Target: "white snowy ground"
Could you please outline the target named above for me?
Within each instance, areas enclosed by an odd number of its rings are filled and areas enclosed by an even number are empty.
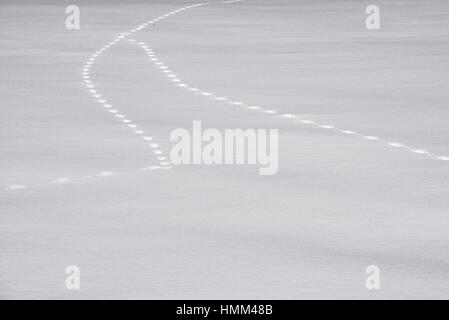
[[[349,134],[343,134],[237,106],[220,103],[178,87],[157,71],[140,47],[123,40],[97,58],[90,73],[103,97],[161,143],[160,150],[169,151],[168,132],[178,127],[190,127],[193,119],[213,128],[278,128],[280,132],[280,169],[276,176],[258,176],[256,166],[204,167],[177,167],[170,170],[136,171],[142,167],[159,165],[150,146],[102,108],[86,89],[81,72],[88,58],[119,34],[173,10],[189,5],[189,1],[77,1],[81,9],[81,31],[67,31],[64,26],[66,1],[2,1],[0,5],[0,131],[0,298],[63,298],[67,299],[90,298],[254,298],[288,299],[301,298],[406,298],[449,298],[449,162]],[[381,9],[381,31],[367,31],[364,26],[365,8],[372,1],[287,1],[249,0],[239,3],[192,8],[138,31],[131,37],[146,43],[168,67],[188,84],[225,97],[345,129],[426,150],[441,157],[449,156],[448,97],[449,7],[447,1],[375,1]],[[81,291],[68,291],[65,287],[65,266],[73,264],[81,267]],[[381,272],[381,290],[371,292],[364,287],[366,265],[379,265]],[[116,176],[96,177],[102,171],[115,172]],[[74,179],[66,183],[49,183],[58,178]],[[6,190],[19,185],[29,189]]]

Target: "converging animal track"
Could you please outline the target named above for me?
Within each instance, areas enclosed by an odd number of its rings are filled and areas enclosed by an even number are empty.
[[[123,33],[94,53],[87,61],[83,69],[82,75],[85,86],[91,95],[104,109],[107,112],[118,121],[128,128],[133,133],[146,142],[147,142],[153,153],[157,158],[161,166],[154,168],[159,169],[163,168],[167,169],[171,168],[170,163],[162,150],[160,148],[160,144],[154,140],[154,137],[149,135],[127,116],[121,112],[103,97],[96,88],[96,86],[91,77],[91,70],[92,66],[105,51],[109,50],[120,41],[126,37],[129,33]]]
[[[174,14],[199,6],[207,5],[213,3],[197,3],[191,5],[185,6],[143,23],[128,31],[119,34],[111,41],[99,49],[90,56],[84,65],[82,71],[82,79],[85,86],[88,91],[95,100],[99,104],[118,121],[131,130],[131,132],[147,143],[158,161],[159,165],[153,165],[126,171],[102,171],[89,175],[78,177],[59,177],[50,181],[37,184],[26,184],[18,183],[2,187],[0,190],[9,191],[17,191],[46,186],[54,184],[66,184],[77,181],[81,181],[95,178],[116,176],[122,174],[139,171],[166,170],[173,169],[164,152],[160,147],[160,143],[156,141],[153,136],[149,135],[127,116],[122,113],[107,100],[102,94],[95,89],[96,85],[92,78],[91,71],[93,66],[103,54],[112,48],[118,43],[132,34],[142,30],[149,26]],[[241,0],[223,1],[223,4],[238,2]]]
[[[158,22],[189,9],[209,5],[228,4],[240,2],[243,0],[232,0],[213,3],[198,3],[182,7],[143,23],[128,31],[119,34],[111,41],[92,54],[85,63],[82,70],[82,80],[86,88],[92,97],[103,109],[140,139],[147,144],[159,164],[122,172],[114,171],[102,171],[89,175],[75,178],[67,177],[60,177],[46,183],[32,185],[16,184],[3,187],[3,190],[10,191],[21,190],[53,184],[64,184],[93,178],[106,177],[137,171],[160,170],[173,169],[159,142],[152,136],[147,134],[140,126],[111,103],[96,89],[96,84],[92,78],[92,67],[104,53],[110,50],[120,42],[126,39],[131,43],[136,44],[143,50],[156,69],[169,79],[174,86],[187,90],[193,94],[203,96],[214,101],[264,114],[297,123],[302,126],[309,126],[317,129],[324,130],[338,134],[356,137],[372,142],[381,143],[388,147],[397,149],[443,161],[449,161],[449,156],[443,156],[437,155],[425,149],[411,147],[399,142],[393,142],[374,135],[363,134],[355,131],[341,128],[331,124],[325,124],[305,118],[298,114],[282,113],[278,111],[233,100],[198,88],[190,85],[185,82],[157,57],[153,49],[145,43],[130,37],[134,34]]]

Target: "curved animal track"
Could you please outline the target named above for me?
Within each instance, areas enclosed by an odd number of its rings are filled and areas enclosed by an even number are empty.
[[[135,39],[128,39],[129,42],[139,45],[147,55],[149,59],[160,72],[164,75],[176,86],[189,91],[194,94],[203,96],[210,99],[230,105],[243,108],[293,121],[301,125],[305,125],[319,129],[327,130],[339,134],[357,137],[369,141],[381,143],[388,147],[410,152],[415,154],[422,155],[438,160],[445,161],[449,161],[449,156],[443,156],[437,155],[424,149],[416,148],[411,147],[399,142],[394,142],[372,135],[364,134],[351,130],[340,128],[334,125],[320,123],[310,119],[304,118],[297,114],[283,113],[273,109],[269,109],[244,103],[244,102],[232,100],[226,97],[215,94],[190,85],[185,82],[157,57],[153,50],[144,42],[139,42]],[[221,2],[226,3],[238,2],[242,0],[236,0],[232,1]]]
[[[143,129],[129,117],[122,113],[95,89],[96,85],[91,76],[91,70],[96,61],[107,51],[114,47],[116,44],[125,39],[140,46],[157,69],[171,81],[175,86],[187,90],[193,94],[200,95],[215,101],[261,113],[287,120],[294,121],[299,124],[330,131],[339,134],[357,137],[369,141],[381,143],[391,148],[395,148],[401,150],[443,161],[449,161],[449,156],[443,156],[437,155],[424,149],[414,148],[398,142],[392,142],[373,135],[362,134],[352,130],[342,129],[330,124],[325,124],[319,123],[311,119],[304,118],[297,114],[283,113],[273,109],[268,109],[258,106],[250,105],[240,101],[236,101],[189,85],[180,78],[162,62],[159,59],[151,48],[145,43],[129,38],[133,34],[138,32],[155,23],[192,8],[208,5],[227,4],[236,3],[243,0],[232,0],[215,3],[198,3],[182,7],[167,13],[154,19],[147,21],[128,31],[119,34],[111,41],[99,49],[89,57],[82,69],[82,77],[85,87],[98,104],[117,121],[118,121],[128,128],[131,132],[147,144],[160,165],[156,165],[125,171],[129,172],[168,169],[172,168],[171,164],[161,148],[159,143],[151,135],[147,135]],[[19,184],[15,184],[3,187],[3,190],[9,191],[20,190],[45,186],[53,184],[67,184],[72,182],[94,178],[103,178],[110,177],[125,173],[116,171],[101,171],[94,174],[75,178],[67,177],[60,177],[46,183],[31,185]]]
[[[199,3],[182,7],[139,25],[133,29],[119,34],[111,41],[99,49],[93,54],[88,59],[84,65],[82,71],[82,77],[84,85],[93,98],[109,113],[118,121],[128,128],[134,134],[147,143],[159,164],[131,170],[126,172],[158,170],[168,170],[172,168],[171,164],[164,152],[160,148],[160,144],[156,141],[127,116],[122,113],[110,103],[95,89],[96,85],[92,79],[91,74],[92,67],[104,53],[112,48],[118,43],[130,35],[146,28],[147,27],[172,15],[191,8],[209,4],[207,3]],[[1,187],[5,191],[15,191],[46,186],[53,184],[67,184],[72,182],[94,178],[104,178],[114,176],[125,173],[116,171],[101,171],[94,174],[75,178],[69,177],[59,177],[53,180],[39,184],[25,185],[27,184],[14,184]],[[237,2],[241,0],[236,0],[232,1],[227,1],[222,3],[228,3]]]

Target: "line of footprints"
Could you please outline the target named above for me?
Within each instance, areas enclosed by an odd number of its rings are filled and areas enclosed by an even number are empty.
[[[322,124],[310,119],[305,119],[296,114],[282,113],[275,110],[263,108],[259,106],[249,105],[239,101],[235,101],[200,89],[189,85],[182,80],[174,73],[162,62],[158,58],[152,49],[145,43],[129,37],[130,36],[158,22],[189,9],[207,5],[236,3],[243,0],[233,0],[217,3],[198,3],[182,7],[139,25],[133,29],[118,35],[113,40],[102,47],[89,57],[82,70],[82,78],[85,86],[93,98],[110,114],[128,128],[136,135],[147,142],[159,165],[149,166],[129,171],[165,170],[172,169],[172,166],[164,152],[160,147],[160,143],[156,142],[153,136],[148,135],[135,123],[110,103],[96,90],[96,86],[91,76],[91,71],[92,67],[101,55],[115,46],[116,44],[125,39],[134,44],[138,45],[145,53],[154,66],[176,86],[187,90],[194,94],[203,96],[210,99],[230,105],[243,108],[297,122],[297,123],[326,130],[332,130],[336,133],[358,137],[366,140],[383,143],[392,148],[396,148],[416,154],[424,155],[431,158],[443,161],[449,161],[449,156],[440,156],[423,149],[413,148],[398,142],[391,142],[373,135],[365,135],[352,130],[342,129],[330,124]],[[2,188],[5,190],[19,190],[43,186],[50,184],[62,184],[94,178],[102,178],[114,176],[125,172],[106,171],[102,171],[92,175],[77,178],[61,177],[47,183],[36,185],[31,185],[15,184]]]
[[[112,106],[95,88],[97,88],[91,77],[91,71],[92,67],[101,55],[112,48],[118,43],[132,34],[140,31],[148,27],[173,15],[189,9],[201,6],[215,4],[213,3],[198,3],[186,6],[175,10],[139,25],[133,29],[118,35],[113,40],[102,47],[89,57],[82,70],[82,78],[85,86],[94,99],[106,110],[130,129],[135,134],[142,138],[148,144],[160,165],[149,166],[128,171],[126,172],[157,170],[167,170],[172,169],[171,163],[169,162],[167,157],[160,148],[160,143],[156,142],[153,137],[145,134],[144,130],[140,129],[138,125],[133,122],[123,114],[119,112],[117,108]],[[54,184],[66,184],[77,181],[81,181],[94,178],[103,178],[115,176],[126,173],[117,171],[101,171],[94,174],[75,178],[69,177],[60,177],[51,181],[44,183],[28,185],[24,184],[15,184],[3,187],[3,191],[11,191],[28,189],[42,187]],[[242,1],[240,0],[222,1],[221,4],[228,4]]]
[[[213,93],[188,85],[165,64],[160,61],[152,49],[145,42],[138,42],[134,39],[128,39],[129,42],[136,44],[144,50],[149,59],[160,72],[164,75],[176,86],[188,90],[194,94],[206,97],[210,99],[231,105],[267,114],[276,116],[296,122],[302,125],[306,125],[326,130],[332,130],[340,134],[355,136],[366,140],[380,142],[386,144],[388,147],[400,149],[414,153],[428,156],[438,160],[449,161],[449,157],[436,155],[426,150],[422,149],[413,148],[398,142],[391,142],[373,135],[364,135],[352,130],[341,129],[333,125],[319,123],[313,120],[302,118],[300,115],[294,114],[281,113],[275,110],[263,108],[259,106],[249,105],[239,101],[235,101],[222,96],[218,96]]]

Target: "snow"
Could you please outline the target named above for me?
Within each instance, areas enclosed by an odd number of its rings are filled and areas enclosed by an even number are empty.
[[[195,7],[157,20],[161,16],[192,3],[185,1],[80,1],[81,29],[73,32],[64,28],[64,8],[58,1],[6,1],[0,3],[0,67],[3,76],[0,85],[0,298],[27,298],[247,299],[288,299],[307,298],[440,299],[449,297],[448,263],[449,155],[449,111],[447,104],[449,31],[448,8],[444,0],[394,2],[376,1],[381,11],[381,30],[366,31],[364,1],[290,1],[247,0],[237,3]],[[253,166],[183,166],[165,170],[169,133],[176,128],[189,127],[195,119],[212,128],[279,128],[279,173],[273,176],[259,176]],[[66,290],[64,269],[69,265],[80,266],[81,290]],[[381,290],[367,290],[365,284],[367,265],[380,266]],[[155,51],[151,58],[135,44],[127,42],[123,33],[135,28],[132,37]],[[175,83],[160,71],[168,70],[184,83]],[[168,69],[156,70],[153,62],[159,62]]]

